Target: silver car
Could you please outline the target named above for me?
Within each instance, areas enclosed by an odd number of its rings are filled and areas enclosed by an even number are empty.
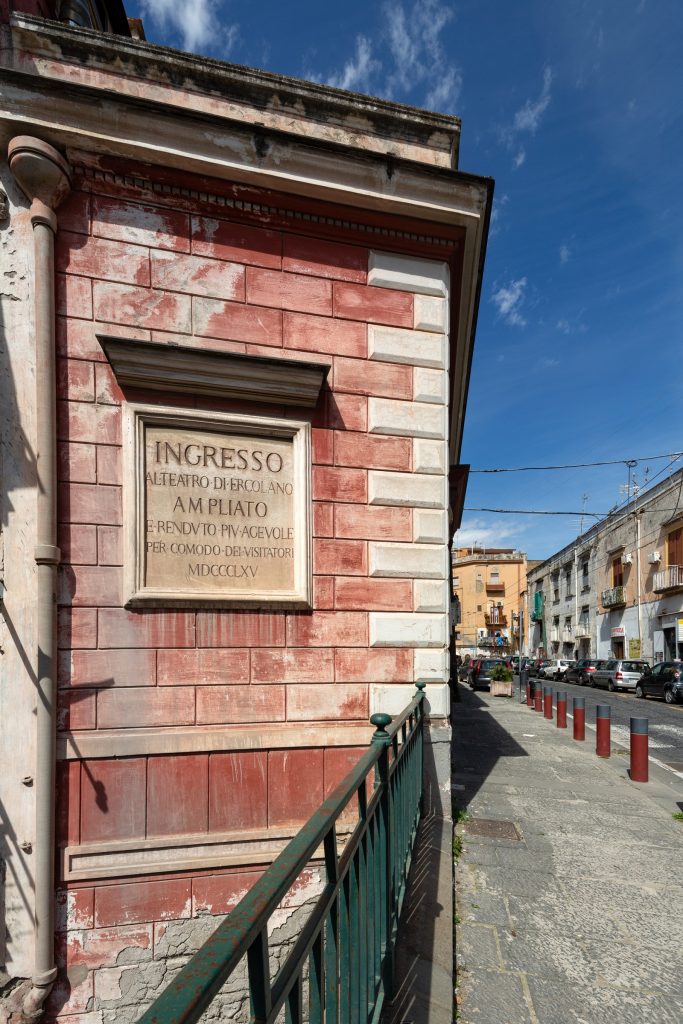
[[[640,660],[612,659],[605,662],[592,673],[589,683],[590,686],[605,687],[610,691],[630,690],[635,691],[637,683],[650,667],[648,661]]]

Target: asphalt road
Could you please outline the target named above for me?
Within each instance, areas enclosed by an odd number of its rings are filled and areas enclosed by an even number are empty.
[[[643,717],[649,719],[649,754],[679,772],[683,773],[683,704],[667,705],[661,700],[651,698],[638,699],[631,693],[611,693],[605,689],[580,686],[563,682],[559,683],[533,679],[547,685],[552,685],[554,695],[559,689],[567,692],[567,712],[571,714],[573,696],[584,696],[586,705],[586,723],[595,725],[596,705],[602,704],[611,706],[611,733],[613,741],[629,747],[630,717]],[[519,678],[515,675],[515,694],[519,700]]]

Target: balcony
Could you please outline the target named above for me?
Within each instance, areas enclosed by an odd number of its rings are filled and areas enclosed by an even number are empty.
[[[505,582],[498,582],[486,581],[486,589],[487,593],[499,595],[505,595]]]
[[[551,643],[559,643],[559,629],[556,627],[552,627],[550,630],[549,639]]]
[[[667,568],[654,574],[653,585],[653,591],[659,593],[683,587],[683,566],[668,566]]]
[[[575,629],[575,639],[589,638],[593,635],[588,620],[584,621],[579,621]]]
[[[607,608],[626,605],[626,593],[624,585],[607,589],[602,591],[601,599],[603,607]]]
[[[486,627],[507,627],[507,617],[503,610],[494,609],[484,616]]]
[[[573,643],[574,639],[574,631],[572,627],[564,627],[562,631],[562,642],[566,644]]]

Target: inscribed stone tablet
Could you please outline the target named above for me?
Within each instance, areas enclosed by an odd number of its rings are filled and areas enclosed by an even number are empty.
[[[133,600],[157,597],[180,603],[184,601],[294,602],[307,600],[308,552],[310,548],[308,468],[302,456],[308,447],[308,425],[281,421],[236,422],[236,417],[204,423],[194,415],[163,420],[157,415],[147,416],[138,409],[131,432],[135,451],[133,456],[137,487]]]

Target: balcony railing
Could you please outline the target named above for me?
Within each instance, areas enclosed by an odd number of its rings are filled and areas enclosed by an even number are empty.
[[[654,592],[662,592],[676,588],[683,587],[683,566],[670,566],[654,574],[653,588]]]
[[[505,613],[496,609],[484,615],[486,627],[498,626],[507,627],[507,617]]]
[[[626,604],[626,594],[624,586],[617,586],[603,591],[601,597],[603,607],[613,607]]]
[[[275,1024],[281,1013],[291,1023],[378,1021],[383,1002],[392,998],[394,948],[421,811],[423,757],[424,682],[417,682],[418,693],[394,724],[386,714],[374,714],[370,721],[377,727],[369,749],[235,908],[143,1014],[138,1024],[195,1024],[216,999],[220,1019],[221,989],[246,956],[252,1022]],[[268,922],[293,884],[314,858],[319,858],[325,881],[321,892],[280,963],[269,955]],[[348,821],[348,811],[354,811],[352,830],[345,843],[338,837],[337,826]]]
[[[575,639],[588,638],[592,636],[592,631],[588,620],[581,621],[580,619],[575,629]]]
[[[550,642],[554,643],[558,643],[560,638],[559,629],[556,627],[551,627],[549,634],[549,638]]]
[[[574,631],[572,627],[564,627],[562,631],[562,639],[563,643],[569,643],[573,642],[574,638]]]

